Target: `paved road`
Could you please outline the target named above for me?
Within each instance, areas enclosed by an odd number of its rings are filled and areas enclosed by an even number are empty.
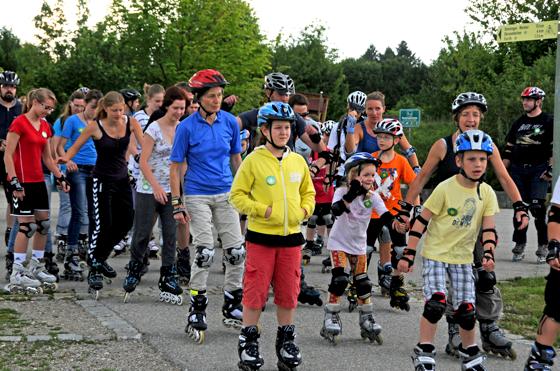
[[[119,277],[102,292],[100,303],[109,308],[143,334],[143,340],[155,349],[166,359],[183,369],[194,370],[236,370],[237,356],[237,331],[226,328],[221,324],[222,286],[223,278],[220,264],[214,263],[209,280],[209,296],[207,341],[202,345],[196,345],[183,333],[188,306],[175,306],[158,302],[157,282],[159,274],[159,261],[152,261],[149,272],[145,277],[129,303],[123,304],[122,280],[125,274],[124,267],[128,260],[128,255],[110,259],[110,264],[117,269]],[[387,299],[374,294],[374,307],[376,320],[383,328],[384,345],[379,345],[363,342],[359,334],[357,313],[342,312],[343,332],[339,346],[332,346],[318,335],[323,316],[323,309],[316,306],[301,305],[298,309],[296,320],[298,343],[302,349],[304,360],[301,370],[317,370],[321,369],[340,370],[399,370],[412,368],[410,354],[418,336],[418,323],[423,307],[421,300],[412,299],[410,313],[402,312],[391,309]],[[496,257],[498,279],[544,275],[548,266],[535,264],[536,237],[533,226],[530,230],[528,259],[520,263],[512,263],[510,250],[512,210],[503,210],[497,219],[497,227],[501,240]],[[276,370],[274,340],[276,331],[274,306],[270,301],[262,318],[261,350],[265,360],[264,370]],[[488,370],[521,370],[529,349],[529,342],[522,340],[514,340],[514,347],[519,356],[516,362],[490,356],[487,362]],[[446,323],[442,319],[438,331],[436,344],[438,353],[437,360],[439,370],[460,370],[460,361],[446,355],[444,349],[447,338]],[[310,266],[306,267],[306,276],[310,284],[320,288],[325,299],[330,276],[321,272],[321,257],[314,257]],[[88,298],[86,283],[61,282],[59,291],[75,291],[78,298]],[[407,278],[407,285],[419,297],[418,289],[421,285],[420,273],[416,271]],[[374,266],[369,271],[372,281],[377,282]],[[53,198],[53,205],[57,205],[57,194]],[[0,223],[0,231],[4,231],[4,225]],[[54,210],[53,221],[57,217]]]

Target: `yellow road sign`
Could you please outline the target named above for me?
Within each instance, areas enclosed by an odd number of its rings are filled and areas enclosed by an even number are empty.
[[[497,43],[537,40],[557,38],[559,21],[555,20],[556,21],[549,21],[534,23],[528,23],[505,25],[499,28]]]

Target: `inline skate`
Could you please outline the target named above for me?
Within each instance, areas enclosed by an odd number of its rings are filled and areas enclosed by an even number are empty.
[[[363,339],[367,339],[371,342],[376,342],[380,345],[383,345],[383,340],[380,334],[382,330],[381,326],[376,323],[373,314],[373,306],[370,302],[369,304],[363,304],[358,307],[359,311],[359,324],[361,332],[361,336]]]
[[[90,267],[87,278],[88,284],[88,291],[92,296],[93,300],[98,300],[100,292],[103,288],[103,276],[101,272],[102,268],[100,263],[96,261],[92,261]]]
[[[132,260],[127,264],[127,275],[123,283],[123,288],[125,291],[124,299],[124,303],[128,303],[131,293],[135,290],[141,279],[141,272],[143,268],[143,263]]]
[[[313,255],[314,241],[307,240],[305,245],[302,251],[302,264],[307,266],[310,262],[311,258]]]
[[[512,259],[513,262],[518,262],[523,260],[525,256],[524,252],[526,244],[522,244],[516,243],[512,251],[513,254]]]
[[[350,313],[351,312],[356,309],[358,305],[356,289],[352,280],[348,285],[346,292],[349,305],[348,309]]]
[[[340,311],[340,304],[334,303],[329,303],[325,305],[325,313],[324,318],[323,325],[320,331],[320,335],[334,345],[337,344],[342,330],[341,326]]]
[[[543,371],[552,371],[553,361],[556,355],[554,348],[550,346],[537,346],[537,344],[533,343],[530,354],[525,365],[524,371],[532,371],[536,370]]]
[[[190,257],[190,251],[188,247],[181,249],[177,249],[177,269],[179,277],[179,280],[182,285],[188,285],[190,281],[191,272]]]
[[[57,247],[57,251],[56,258],[57,261],[63,263],[66,255],[67,245],[67,236],[65,235],[57,235],[56,238],[55,243]]]
[[[8,252],[5,257],[5,262],[6,272],[5,278],[9,283],[12,273],[13,266],[14,260],[14,256],[13,252]]]
[[[157,260],[158,258],[159,247],[156,241],[155,242],[155,237],[149,241],[148,246],[149,251],[148,255],[149,259],[152,259]]]
[[[240,360],[238,364],[240,370],[245,371],[254,371],[259,369],[264,365],[264,361],[259,352],[259,347],[258,340],[260,336],[258,326],[248,326],[242,328],[239,336],[238,351]]]
[[[243,290],[241,288],[236,290],[229,292],[231,291],[224,290],[224,303],[222,309],[223,317],[223,324],[227,327],[238,329],[242,329],[242,322],[243,308],[241,304],[243,294]]]
[[[511,360],[515,360],[517,356],[515,351],[512,347],[512,342],[507,339],[502,330],[498,326],[495,321],[485,322],[480,321],[480,330],[482,342],[482,347],[485,352],[503,356],[505,358],[510,358]]]
[[[546,263],[546,259],[548,252],[548,246],[545,244],[541,245],[538,245],[537,249],[535,253],[537,257],[537,264],[541,264]]]
[[[185,331],[189,337],[199,344],[203,343],[205,339],[205,332],[207,329],[206,315],[205,311],[208,303],[208,299],[204,291],[191,291],[191,296],[190,300],[191,304],[187,320],[187,324],[185,328]]]
[[[55,276],[57,283],[59,280],[59,268],[57,264],[54,260],[55,256],[54,253],[50,252],[45,252],[44,255],[44,261],[46,270],[52,275]]]
[[[322,261],[322,267],[321,272],[324,273],[330,273],[332,269],[332,264],[330,255]]]
[[[57,281],[57,277],[49,273],[45,267],[44,258],[39,259],[31,258],[29,265],[29,269],[31,273],[37,280],[41,282],[41,286],[44,291],[53,292],[57,290],[58,286],[56,282]]]
[[[486,359],[486,357],[480,350],[476,345],[470,347],[465,350],[460,344],[458,351],[460,357],[462,361],[462,371],[487,371],[483,364]]]
[[[304,279],[304,275],[302,275],[300,286],[300,292],[298,296],[298,301],[303,304],[306,304],[322,306],[323,304],[321,297],[321,293],[312,286],[307,285]]]
[[[75,253],[67,250],[67,255],[65,259],[64,266],[64,270],[62,276],[62,278],[66,280],[77,281],[84,281],[84,273],[83,267],[79,259],[79,256]]]
[[[445,352],[450,356],[459,357],[458,349],[461,343],[461,339],[459,331],[459,324],[455,323],[453,318],[447,315],[448,329],[448,343],[446,346]]]
[[[302,362],[302,356],[298,347],[295,343],[295,325],[285,325],[283,326],[279,326],[277,331],[276,346],[276,351],[278,359],[277,366],[280,371],[290,371],[297,370],[297,368]]]
[[[177,280],[177,272],[174,266],[162,266],[160,269],[160,278],[158,284],[160,291],[159,301],[178,305],[182,305],[183,301],[182,295],[183,291]]]
[[[88,235],[86,234],[81,234],[80,232],[79,236],[78,247],[78,252],[80,260],[85,261],[87,254],[87,253],[89,246],[89,242]]]
[[[100,272],[104,277],[107,284],[111,284],[112,282],[112,278],[115,278],[117,275],[116,271],[105,261],[101,261],[100,263],[99,261],[99,268],[98,268]]]
[[[118,244],[113,247],[113,256],[115,257],[125,253],[127,249],[129,246],[129,237],[127,236],[125,236]]]
[[[414,356],[412,356],[412,360],[416,371],[432,371],[436,370],[436,363],[434,358],[436,354],[435,347],[431,344],[417,344],[414,350]]]
[[[12,270],[11,274],[9,278],[9,283],[4,287],[4,291],[8,292],[12,294],[22,294],[37,295],[42,294],[41,281],[35,278],[34,276],[23,264],[14,262],[12,266]]]
[[[404,277],[401,275],[397,276],[392,276],[391,280],[390,289],[390,303],[391,307],[400,309],[401,310],[410,311],[410,305],[408,304],[409,298],[407,291],[403,288],[404,282]]]
[[[390,263],[386,263],[382,267],[381,262],[378,262],[377,268],[378,276],[378,284],[380,287],[382,296],[388,296],[390,295],[392,276],[393,269]]]

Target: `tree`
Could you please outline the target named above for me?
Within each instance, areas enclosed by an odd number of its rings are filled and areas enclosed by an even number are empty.
[[[44,0],[40,12],[34,19],[35,26],[37,30],[36,37],[38,39],[40,47],[48,52],[52,58],[56,60],[67,56],[67,47],[70,41],[70,39],[65,15],[63,10],[64,4],[64,0],[56,0],[54,9],[50,7],[49,3],[45,0]]]
[[[18,37],[14,35],[11,31],[3,27],[0,30],[0,69],[4,70],[8,70],[17,71],[17,63],[16,54],[17,50],[21,48],[20,41]]]
[[[379,53],[373,44],[370,44],[370,45],[366,51],[360,58],[360,60],[373,61],[379,61],[380,56]]]

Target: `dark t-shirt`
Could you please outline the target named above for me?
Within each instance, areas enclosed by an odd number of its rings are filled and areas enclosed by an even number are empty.
[[[22,104],[18,99],[13,107],[8,108],[1,104],[0,105],[0,139],[6,139],[8,129],[13,120],[22,113]]]
[[[546,113],[542,113],[534,117],[529,117],[525,114],[523,115],[514,122],[506,137],[507,142],[513,144],[512,152],[510,157],[512,164],[539,164],[546,163],[552,155],[553,131],[553,116]]]
[[[247,129],[250,133],[252,138],[257,138],[256,131],[258,127],[257,120],[258,113],[258,109],[254,109],[242,113],[238,116],[242,123],[242,130]],[[294,150],[296,138],[300,138],[305,132],[306,123],[304,119],[300,115],[296,113],[296,121],[292,126],[291,135],[287,145],[290,149]],[[256,145],[256,143],[251,143],[251,151]]]

